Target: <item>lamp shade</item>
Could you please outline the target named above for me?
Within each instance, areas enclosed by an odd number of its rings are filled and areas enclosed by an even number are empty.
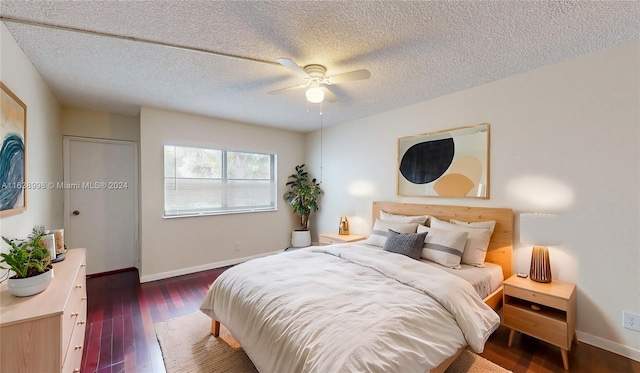
[[[320,86],[316,85],[312,85],[306,92],[306,97],[309,102],[314,103],[319,103],[323,101],[324,97],[324,92]]]
[[[558,215],[552,214],[530,213],[520,214],[520,242],[540,246],[553,246],[562,244],[561,235],[560,219]]]

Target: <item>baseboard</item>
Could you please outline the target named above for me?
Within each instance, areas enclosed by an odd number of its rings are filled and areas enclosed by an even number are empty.
[[[192,267],[184,268],[176,270],[143,276],[140,277],[140,283],[144,283],[183,275],[212,269],[234,265],[253,259],[276,254],[282,252],[282,250],[277,251],[269,252],[246,257],[230,259],[230,260],[215,262]]]
[[[109,271],[97,273],[90,274],[86,275],[86,279],[104,276],[106,276],[119,273],[131,271],[137,271],[139,270],[135,267],[128,267],[130,268],[125,268]]]
[[[640,362],[640,350],[635,349],[627,346],[586,333],[578,331],[576,332],[578,339],[581,343],[583,342],[600,348]]]

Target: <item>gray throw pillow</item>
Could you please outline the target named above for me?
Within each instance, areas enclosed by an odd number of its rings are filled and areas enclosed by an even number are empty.
[[[405,255],[414,259],[419,259],[421,255],[424,242],[428,232],[416,233],[400,233],[390,229],[384,246],[384,250],[387,251]]]

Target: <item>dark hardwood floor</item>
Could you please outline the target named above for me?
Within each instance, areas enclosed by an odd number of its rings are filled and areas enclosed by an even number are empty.
[[[210,284],[225,269],[217,269],[143,284],[139,284],[138,271],[121,272],[87,279],[88,307],[87,325],[82,362],[82,372],[114,373],[119,372],[143,372],[164,373],[165,369],[159,345],[156,338],[153,324],[197,311]]]
[[[139,285],[137,271],[131,271],[90,278],[87,279],[88,307],[87,325],[82,365],[82,372],[88,373],[145,372],[161,373],[165,372],[161,351],[155,335],[154,323],[196,312],[210,284],[225,269],[216,269]],[[533,372],[568,372],[563,369],[559,350],[555,347],[527,336],[519,335],[511,348],[507,347],[509,330],[501,326],[489,339],[482,356],[516,373]],[[569,355],[571,372],[590,373],[640,373],[640,363],[586,344],[574,345]]]

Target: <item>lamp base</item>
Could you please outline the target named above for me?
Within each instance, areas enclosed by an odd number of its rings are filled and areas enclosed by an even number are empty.
[[[543,246],[534,246],[532,252],[530,268],[530,276],[531,280],[538,282],[544,283],[548,283],[552,281],[550,262],[548,248]]]

